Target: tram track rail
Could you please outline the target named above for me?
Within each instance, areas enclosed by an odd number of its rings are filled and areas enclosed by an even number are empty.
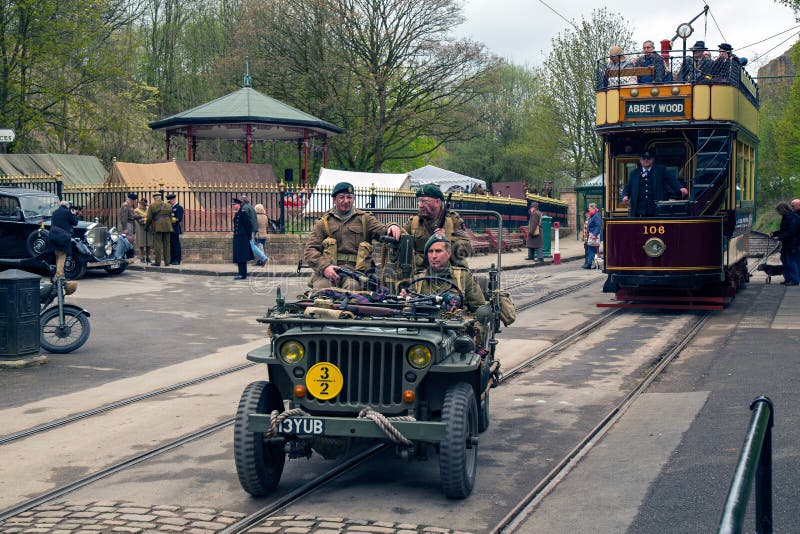
[[[686,347],[695,337],[711,316],[708,312],[702,314],[696,323],[672,346],[652,369],[614,406],[610,412],[577,443],[518,503],[508,514],[490,530],[490,534],[508,534],[515,531],[529,516],[536,507],[559,482],[566,477],[575,465],[588,454],[591,450],[625,413],[636,400],[664,370]]]
[[[0,436],[0,446],[95,416],[99,415],[171,392],[212,380],[250,368],[257,364],[250,362],[235,366],[150,391],[50,421],[8,434]],[[598,280],[586,281],[553,291],[517,306],[517,311],[522,311],[577,291],[597,282]],[[524,281],[510,286],[505,290],[512,289],[526,285]]]
[[[248,362],[212,373],[184,381],[107,404],[25,429],[5,435],[0,437],[0,446],[37,434],[91,417],[109,412],[115,409],[131,405],[135,403],[198,384],[224,376],[255,366],[254,362]]]

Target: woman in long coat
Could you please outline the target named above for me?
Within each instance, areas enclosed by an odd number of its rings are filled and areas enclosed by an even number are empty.
[[[242,280],[247,278],[247,262],[254,259],[250,244],[250,240],[253,230],[252,223],[247,213],[242,210],[242,201],[237,198],[233,198],[232,203],[236,208],[233,220],[233,262],[237,264],[238,270],[238,274],[233,280]]]
[[[541,249],[543,246],[543,238],[541,232],[541,212],[538,211],[538,203],[532,201],[529,211],[530,218],[528,222],[527,230],[526,246],[528,250],[528,256],[525,260],[542,260],[541,255]],[[540,251],[537,255],[537,248]],[[536,257],[538,254],[539,258]]]
[[[140,261],[143,263],[150,263],[150,251],[153,244],[153,237],[152,230],[148,229],[147,224],[147,200],[143,198],[138,200],[138,205],[134,212],[133,216],[135,223],[135,246],[139,248],[140,254]]]

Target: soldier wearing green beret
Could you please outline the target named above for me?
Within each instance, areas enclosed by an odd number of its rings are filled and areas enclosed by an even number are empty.
[[[452,244],[452,262],[457,266],[468,267],[467,258],[471,255],[472,251],[469,235],[463,220],[457,212],[450,210],[446,216],[443,229],[438,227],[438,223],[443,207],[444,196],[439,187],[432,184],[428,184],[419,189],[416,193],[419,209],[418,214],[411,217],[404,227],[405,232],[414,236],[414,244],[417,267],[424,267],[426,263],[425,254],[425,244],[432,235],[436,234],[445,236]]]
[[[350,290],[360,290],[359,283],[351,278],[340,276],[337,272],[342,265],[364,274],[375,267],[372,259],[373,247],[372,242],[383,235],[390,235],[396,239],[400,238],[401,230],[397,224],[383,224],[375,216],[370,213],[354,208],[354,187],[345,181],[335,185],[332,191],[334,207],[321,217],[315,224],[307,241],[303,256],[303,262],[315,269],[309,284],[313,289],[321,289],[329,287],[340,287]]]
[[[434,234],[427,240],[424,249],[428,265],[427,269],[418,272],[414,278],[427,277],[433,277],[443,280],[424,280],[416,284],[415,291],[426,295],[447,293],[457,295],[458,291],[448,282],[452,282],[461,292],[464,300],[459,307],[473,312],[481,305],[485,303],[483,292],[469,269],[452,265],[451,260],[452,251],[450,242],[445,236]]]

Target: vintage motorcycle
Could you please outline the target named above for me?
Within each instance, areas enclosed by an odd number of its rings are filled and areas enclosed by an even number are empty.
[[[40,282],[40,343],[42,348],[52,353],[69,353],[81,347],[88,339],[90,331],[89,312],[75,305],[65,303],[65,296],[74,293],[77,288],[78,282],[55,278],[53,273],[49,282]]]

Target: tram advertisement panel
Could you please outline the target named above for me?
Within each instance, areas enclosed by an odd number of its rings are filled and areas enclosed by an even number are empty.
[[[661,270],[682,271],[713,271],[722,269],[723,255],[723,218],[713,218],[677,219],[630,219],[618,220],[610,219],[605,221],[605,229],[606,271],[657,271]]]

